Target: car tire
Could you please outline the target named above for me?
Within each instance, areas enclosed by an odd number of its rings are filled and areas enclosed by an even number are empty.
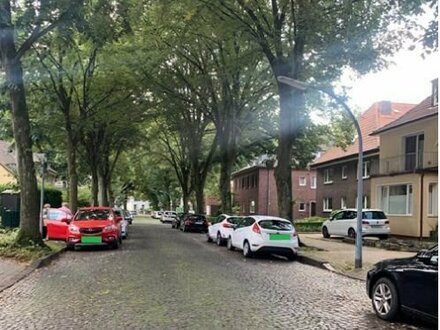
[[[210,233],[206,233],[207,238],[207,242],[210,243],[214,242],[213,241],[209,234]]]
[[[286,256],[289,261],[292,261],[296,260],[297,256],[297,254],[293,252],[290,253]]]
[[[111,246],[112,249],[119,249],[120,244],[119,239],[115,241]]]
[[[47,240],[48,239],[47,234],[47,227],[45,226],[43,226],[42,231],[42,238]]]
[[[220,232],[218,232],[216,238],[216,242],[217,246],[223,246],[224,244],[223,245],[223,240],[222,240]]]
[[[250,245],[248,241],[246,241],[248,240],[244,241],[243,246],[243,256],[246,258],[251,258],[253,253],[252,252],[250,248]]]
[[[231,251],[232,251],[236,248],[232,245],[232,241],[231,237],[228,237],[227,244],[227,249]]]
[[[188,231],[186,227],[186,226],[181,227],[184,228],[182,230],[183,232],[187,232]]]
[[[325,225],[322,229],[322,234],[324,238],[330,238],[330,234],[328,233],[328,229]]]
[[[75,245],[73,244],[67,244],[66,246],[66,250],[73,251],[75,250]]]
[[[348,232],[347,234],[349,238],[355,239],[356,237],[356,233],[354,229],[353,228],[349,228]]]
[[[373,287],[372,292],[372,302],[373,308],[377,316],[382,319],[387,321],[391,321],[396,320],[399,314],[400,310],[400,306],[398,294],[395,284],[389,279],[385,277],[382,277],[377,280]]]

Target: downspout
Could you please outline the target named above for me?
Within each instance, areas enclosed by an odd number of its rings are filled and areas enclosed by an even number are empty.
[[[420,231],[419,240],[422,240],[423,236],[423,209],[424,207],[423,203],[424,187],[424,173],[421,173],[421,177],[420,192]]]

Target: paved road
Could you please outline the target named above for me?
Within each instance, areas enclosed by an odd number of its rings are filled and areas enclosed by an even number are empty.
[[[124,243],[120,250],[93,250],[68,252],[48,267],[34,272],[31,276],[0,294],[0,329],[223,329],[424,329],[424,324],[391,324],[378,320],[373,313],[362,282],[298,263],[274,258],[258,259],[244,259],[239,252],[232,252],[205,242],[204,235],[177,231],[154,220],[144,220],[140,222],[138,217],[131,227],[130,237]]]

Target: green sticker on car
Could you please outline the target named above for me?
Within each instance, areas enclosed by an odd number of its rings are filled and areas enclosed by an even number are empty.
[[[270,234],[269,239],[272,240],[289,240],[291,239],[291,235],[289,234]]]
[[[102,243],[102,237],[100,236],[85,236],[81,237],[81,243],[90,244],[98,244]]]

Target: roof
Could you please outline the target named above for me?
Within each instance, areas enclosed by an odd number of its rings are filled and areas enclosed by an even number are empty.
[[[363,153],[378,149],[380,142],[379,137],[370,135],[371,133],[384,126],[385,126],[406,114],[410,109],[414,107],[414,104],[387,102],[382,101],[375,103],[361,115],[359,119],[358,119],[362,134],[363,144]],[[321,156],[313,162],[312,166],[316,166],[342,158],[357,155],[359,146],[357,137],[356,140],[344,150],[339,147],[332,147],[321,155]],[[387,104],[391,106],[390,113],[384,113],[383,108]]]
[[[15,165],[16,163],[15,156],[14,158],[14,153],[10,151],[10,146],[11,144],[5,141],[1,141],[0,139],[0,164],[7,165],[5,166]]]
[[[398,127],[423,119],[433,116],[438,116],[438,105],[432,106],[432,98],[433,97],[429,96],[402,116],[394,121],[372,132],[372,136]]]

